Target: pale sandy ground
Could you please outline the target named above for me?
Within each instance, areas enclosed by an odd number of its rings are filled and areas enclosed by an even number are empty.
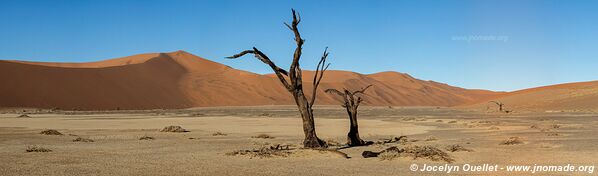
[[[366,150],[378,151],[391,146],[402,146],[398,144],[376,145],[339,150],[348,154],[352,158],[346,159],[328,153],[310,152],[306,154],[262,159],[224,155],[226,153],[242,149],[251,149],[273,144],[289,144],[299,146],[302,140],[301,122],[292,106],[204,108],[182,110],[131,111],[109,112],[63,112],[30,114],[31,118],[16,118],[20,114],[10,113],[0,114],[0,175],[300,175],[440,175],[444,172],[414,172],[409,170],[410,164],[427,164],[442,165],[446,163],[404,157],[389,161],[382,161],[378,158],[363,158],[360,153]],[[525,165],[596,165],[598,160],[598,114],[553,113],[531,114],[505,114],[473,112],[444,108],[401,108],[363,107],[360,113],[360,133],[364,140],[378,140],[392,136],[406,135],[411,139],[420,139],[410,145],[432,145],[443,149],[445,145],[458,144],[475,151],[471,152],[448,152],[456,161],[450,165],[472,164]],[[348,124],[343,110],[335,106],[327,106],[316,109],[317,132],[320,137],[327,140],[344,141]],[[527,172],[461,172],[451,173],[457,175],[531,175]],[[191,132],[185,133],[163,133],[158,130],[167,125],[180,125]],[[24,152],[28,145],[38,145],[54,150],[48,153],[30,153]],[[535,175],[597,175],[595,170],[592,174],[585,172],[542,172]],[[507,146],[498,143],[513,136],[523,138],[524,144]],[[66,135],[60,136],[46,136],[38,133],[45,129],[56,129]],[[78,135],[96,140],[91,143],[71,142],[76,137],[68,134]],[[260,134],[268,134],[276,139],[256,139],[251,137]],[[156,140],[142,141],[137,139],[143,135],[154,136]],[[214,132],[226,132],[227,136],[212,136]],[[431,135],[439,140],[425,141]],[[490,130],[492,126],[500,129]],[[533,124],[539,128],[530,128]]]

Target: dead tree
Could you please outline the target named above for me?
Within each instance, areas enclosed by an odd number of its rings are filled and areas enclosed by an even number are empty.
[[[324,92],[336,94],[342,97],[344,102],[345,103],[341,106],[345,108],[349,116],[350,124],[350,129],[348,133],[347,140],[347,144],[350,146],[357,146],[366,145],[366,143],[360,138],[358,128],[357,115],[357,111],[358,107],[363,100],[360,96],[355,96],[359,94],[363,94],[367,89],[373,85],[369,85],[359,90],[352,92],[346,89],[342,92],[335,89],[328,89]]]
[[[312,108],[316,99],[317,88],[323,76],[329,65],[326,61],[328,55],[327,48],[325,50],[317,66],[313,80],[313,89],[310,101],[304,94],[302,80],[302,71],[299,63],[302,52],[302,45],[304,44],[305,40],[301,38],[298,28],[298,25],[301,20],[299,15],[298,15],[293,8],[292,13],[293,20],[291,24],[284,23],[294,34],[294,39],[296,44],[296,48],[294,52],[293,59],[288,72],[274,64],[268,56],[255,47],[250,50],[246,50],[227,58],[232,59],[238,58],[247,54],[253,54],[257,59],[270,66],[285,89],[291,93],[294,99],[302,118],[303,124],[303,129],[305,137],[303,143],[305,148],[318,148],[327,147],[326,143],[317,137],[316,132]]]
[[[503,108],[504,104],[498,101],[491,101],[489,102],[494,103],[499,107],[499,111],[502,112],[503,112]]]

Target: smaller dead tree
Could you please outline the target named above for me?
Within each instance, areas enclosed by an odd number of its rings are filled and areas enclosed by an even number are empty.
[[[499,112],[503,112],[504,111],[503,108],[504,104],[498,101],[490,101],[490,103],[495,103],[499,108]]]
[[[363,100],[360,96],[355,95],[363,94],[368,88],[372,86],[371,84],[360,90],[354,91],[352,92],[346,89],[342,92],[335,89],[328,89],[324,91],[327,93],[332,93],[340,96],[343,98],[344,104],[342,105],[346,110],[349,116],[350,122],[350,129],[348,133],[347,144],[350,146],[361,146],[367,144],[360,138],[358,130],[357,111],[358,107]]]

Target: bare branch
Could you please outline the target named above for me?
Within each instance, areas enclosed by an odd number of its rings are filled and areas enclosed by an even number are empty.
[[[243,56],[247,54],[255,54],[254,50],[246,50],[244,51],[243,51],[239,53],[229,57],[225,57],[228,59],[235,59]]]
[[[326,47],[324,52],[318,64],[314,74],[313,83],[312,81],[313,86],[311,102],[310,101],[310,106],[313,106],[315,102],[317,93],[317,89],[323,77],[324,73],[327,69],[330,64],[327,64],[326,66],[326,60],[328,56],[329,53],[327,51],[328,47]]]
[[[336,94],[340,96],[344,96],[344,93],[341,92],[335,89],[328,89],[324,91],[327,93],[332,93]]]
[[[304,42],[304,41],[301,37],[298,29],[299,19],[297,18],[297,14],[294,9],[292,9],[293,19],[293,20],[290,26],[295,36],[296,48],[293,56],[293,60],[290,67],[289,72],[289,77],[293,85],[293,86],[297,87],[301,86],[302,80],[301,74],[301,70],[299,66],[299,61],[301,56],[302,50],[302,46]]]
[[[370,87],[373,85],[370,85],[366,86],[367,87],[360,89],[362,90],[355,91],[352,93],[353,95],[360,94],[366,94],[364,92]]]

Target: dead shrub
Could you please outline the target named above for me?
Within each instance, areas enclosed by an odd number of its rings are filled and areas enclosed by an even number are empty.
[[[510,138],[506,140],[501,142],[499,145],[514,145],[523,144],[523,141],[518,137],[510,137]]]
[[[381,160],[392,160],[399,157],[413,157],[413,159],[421,158],[428,159],[434,161],[444,161],[450,163],[455,161],[449,154],[433,146],[428,145],[422,146],[415,145],[411,146],[405,146],[404,148],[400,149],[396,147],[391,147],[384,150],[372,157],[380,157]],[[371,157],[372,152],[369,152]],[[367,150],[363,155],[366,154]]]
[[[213,136],[227,136],[227,134],[220,132],[216,132],[211,135]]]
[[[189,132],[189,131],[185,129],[180,126],[166,126],[168,127],[164,127],[160,132],[173,132],[178,133]]]
[[[94,140],[87,138],[77,137],[77,138],[72,141],[74,142],[94,142]]]
[[[562,126],[558,124],[554,124],[550,126],[554,129],[557,129],[561,127]]]
[[[455,160],[447,153],[433,146],[428,145],[422,146],[412,145],[414,146],[406,146],[400,149],[396,147],[391,147],[379,152],[363,151],[362,156],[366,158],[371,157],[380,157],[381,160],[392,160],[399,157],[411,157],[414,159],[421,158],[428,159],[434,161],[444,161],[450,163]]]
[[[273,117],[273,114],[267,113],[262,113],[260,114],[259,115],[259,116],[264,117]]]
[[[534,124],[535,125],[531,125],[530,128],[533,129],[539,129],[539,126]]]
[[[279,145],[275,146],[265,147],[258,148],[260,149],[246,150],[242,150],[226,153],[226,155],[233,156],[246,156],[250,158],[260,158],[281,157],[287,157],[292,154],[288,146],[284,147],[282,147]]]
[[[143,136],[138,139],[140,140],[153,140],[156,138],[149,136]]]
[[[438,138],[434,136],[429,136],[424,140],[427,141],[434,141],[438,140]]]
[[[560,136],[560,134],[558,133],[547,133],[547,136]]]
[[[406,117],[401,120],[405,121],[414,121],[417,119],[414,117]]]
[[[267,139],[272,139],[276,138],[267,134],[260,134],[256,136],[252,136],[252,138],[256,138]]]
[[[462,151],[471,152],[474,150],[468,149],[458,144],[454,144],[452,145],[447,145],[445,149],[450,152],[457,152]]]
[[[402,153],[404,153],[409,156],[409,155],[413,157],[414,159],[421,158],[425,158],[434,161],[444,161],[450,163],[454,161],[447,153],[433,146],[427,145],[423,146],[419,146],[415,145],[417,146],[407,146],[404,148]]]
[[[40,132],[40,134],[47,135],[64,135],[56,130],[50,129],[47,130],[43,130],[45,131]]]
[[[26,152],[50,152],[53,150],[39,146],[33,145],[31,145],[27,147]]]

